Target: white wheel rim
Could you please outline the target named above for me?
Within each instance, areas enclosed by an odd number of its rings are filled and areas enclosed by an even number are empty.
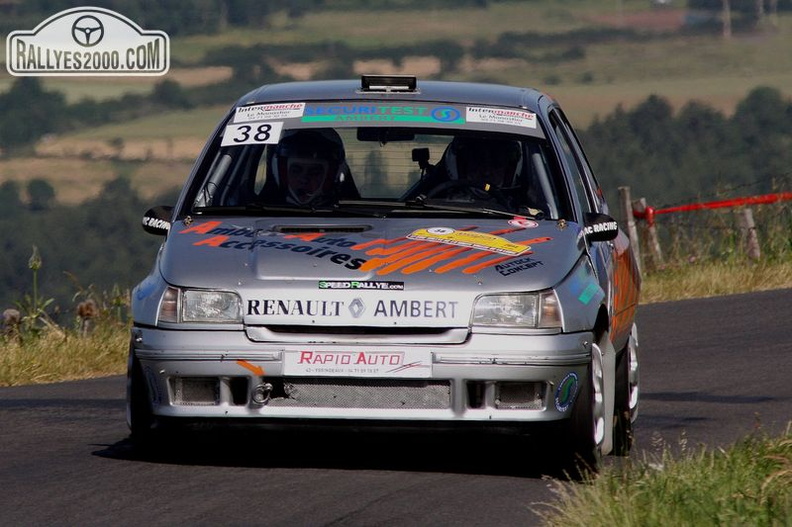
[[[628,349],[629,355],[628,390],[629,388],[629,409],[631,422],[636,419],[638,412],[639,390],[639,368],[638,345],[637,330],[634,325],[629,341]]]
[[[604,383],[602,355],[599,347],[595,343],[592,347],[592,373],[593,403],[592,414],[593,412],[594,438],[595,444],[598,450],[601,450],[605,435],[605,426]]]

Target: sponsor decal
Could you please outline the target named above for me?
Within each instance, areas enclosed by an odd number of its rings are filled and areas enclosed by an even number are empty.
[[[248,300],[247,315],[270,316],[300,316],[323,317],[336,317],[340,316],[342,306],[344,305],[344,301],[328,300],[306,300],[263,299],[259,300]]]
[[[375,121],[396,122],[415,122],[461,124],[466,121],[460,110],[449,106],[401,106],[362,103],[364,104],[327,104],[307,105],[301,120],[303,122]]]
[[[522,229],[535,228],[539,226],[538,222],[527,218],[516,217],[508,221],[508,224],[513,227]]]
[[[289,103],[263,104],[240,107],[236,109],[233,123],[242,123],[255,121],[280,120],[291,118],[299,118],[304,114],[305,105],[304,101],[299,103]]]
[[[404,290],[404,282],[376,281],[358,281],[352,280],[340,281],[336,280],[332,281],[328,280],[318,281],[318,289],[352,289],[375,290]]]
[[[267,248],[294,253],[298,253],[329,261],[334,264],[341,265],[349,269],[359,269],[366,259],[358,258],[353,258],[353,255],[336,250],[336,247],[349,247],[354,246],[355,242],[342,238],[329,237],[320,233],[311,233],[307,236],[299,235],[284,235],[277,233],[269,233],[256,239],[256,230],[248,227],[238,227],[234,226],[224,227],[220,221],[210,221],[202,223],[196,223],[180,231],[179,234],[198,233],[208,235],[193,243],[194,246],[203,246],[224,249],[250,250]],[[288,242],[289,239],[301,239],[323,244],[319,246]]]
[[[170,222],[166,220],[161,219],[154,217],[144,216],[142,222],[143,226],[153,227],[152,228],[168,230],[170,229]]]
[[[570,409],[576,397],[579,387],[579,380],[577,374],[573,372],[569,372],[559,384],[555,393],[554,401],[556,409],[560,412],[565,412]]]
[[[431,376],[430,354],[417,350],[406,350],[404,351],[307,351],[285,352],[284,357],[284,374],[288,376],[332,376],[426,378]]]
[[[530,250],[530,246],[524,245],[517,243],[511,242],[501,237],[491,234],[457,230],[443,227],[434,227],[436,228],[420,229],[408,234],[407,238],[415,240],[424,240],[437,242],[445,244],[475,248],[476,249],[489,251],[501,254],[516,256]]]
[[[271,122],[273,123],[232,124],[226,125],[221,142],[221,146],[230,146],[250,144],[276,144],[279,142],[283,126],[283,122]]]
[[[158,76],[168,73],[170,48],[168,35],[162,31],[141,29],[135,22],[112,10],[95,7],[80,7],[61,11],[43,21],[31,31],[19,30],[9,33],[6,43],[6,68],[11,75],[20,76]]]
[[[374,313],[374,317],[401,318],[455,318],[457,309],[459,302],[455,301],[413,300],[388,301],[378,300]]]
[[[416,230],[413,234],[432,230],[435,234],[416,239],[410,235],[390,239],[382,238],[359,242],[343,237],[333,237],[321,232],[284,235],[280,233],[257,231],[251,228],[224,224],[220,221],[208,221],[189,225],[177,233],[205,235],[192,245],[212,248],[250,250],[259,248],[288,251],[328,260],[333,263],[364,272],[375,271],[377,275],[384,276],[397,272],[406,275],[429,270],[438,274],[456,271],[466,274],[474,274],[508,261],[517,256],[526,256],[533,253],[531,246],[551,241],[550,237],[527,238],[513,242],[498,236],[523,230],[520,226],[483,233],[476,240],[479,244],[463,245],[449,242],[448,234],[473,232],[479,227],[471,226],[456,230],[440,227]],[[352,253],[361,252],[368,258],[358,257],[338,249],[346,249]],[[495,250],[500,245],[500,249],[506,248],[505,253]],[[308,244],[297,243],[293,240],[299,240]]]
[[[266,375],[266,371],[262,367],[241,359],[235,361],[237,365],[244,368],[248,370],[257,376],[262,376]]]
[[[578,297],[578,300],[585,305],[589,304],[596,295],[599,290],[599,286],[594,283],[589,283],[581,293]]]
[[[618,231],[618,223],[615,221],[608,221],[604,222],[595,223],[592,225],[584,227],[584,233],[587,235],[596,233],[607,232],[613,232]]]
[[[503,125],[531,128],[537,128],[536,116],[534,113],[521,110],[496,108],[478,107],[467,107],[466,112],[466,118],[468,122],[486,123],[490,124]]]
[[[151,294],[156,291],[159,284],[157,277],[150,275],[148,275],[144,280],[137,285],[133,291],[137,300],[141,300],[145,298]]]
[[[533,259],[529,257],[525,257],[499,264],[495,266],[495,270],[504,276],[506,276],[543,265],[543,262]]]
[[[368,310],[366,305],[359,296],[348,303],[342,300],[306,299],[278,299],[274,298],[254,299],[247,300],[247,315],[264,316],[313,317],[317,318],[340,317],[344,314],[345,307],[355,319],[361,316]],[[380,300],[376,301],[372,316],[376,318],[399,319],[423,319],[430,318],[453,319],[458,315],[459,301],[427,300]]]
[[[599,283],[590,265],[578,265],[570,281],[570,291],[583,305],[587,305],[594,301],[598,302],[603,299],[605,294],[600,287]]]

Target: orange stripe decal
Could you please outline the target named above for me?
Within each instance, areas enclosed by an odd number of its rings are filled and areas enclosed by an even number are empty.
[[[245,360],[236,360],[236,364],[250,371],[257,376],[265,376],[265,370],[259,366],[253,364]]]

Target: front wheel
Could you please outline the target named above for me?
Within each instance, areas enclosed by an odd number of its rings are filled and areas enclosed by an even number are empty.
[[[586,474],[596,474],[601,467],[606,425],[605,404],[605,388],[602,351],[597,344],[593,344],[591,361],[581,382],[581,387],[575,402],[572,415],[568,422],[566,445],[564,455],[566,459],[565,467],[573,478],[585,477]]]
[[[126,405],[126,418],[132,440],[136,443],[145,444],[152,439],[155,420],[152,410],[149,392],[142,366],[134,353],[134,349],[130,345],[127,376]]]

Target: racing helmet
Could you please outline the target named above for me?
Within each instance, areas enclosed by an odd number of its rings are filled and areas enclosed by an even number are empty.
[[[309,205],[328,199],[333,195],[336,184],[343,180],[343,171],[345,153],[342,141],[338,133],[331,129],[317,129],[315,130],[298,130],[285,132],[275,149],[271,161],[271,172],[278,188],[286,201],[298,205]]]
[[[448,146],[445,153],[445,163],[450,181],[465,180],[501,188],[510,188],[517,185],[519,176],[522,170],[522,150],[520,142],[515,140],[472,137],[455,137]]]

